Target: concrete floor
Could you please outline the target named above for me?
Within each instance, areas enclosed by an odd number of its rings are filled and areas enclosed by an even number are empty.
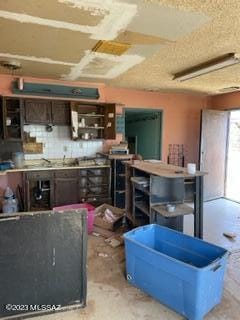
[[[225,248],[231,252],[233,252],[240,249],[240,204],[235,202],[223,199],[217,199],[219,200],[209,201],[204,203],[204,219],[203,236],[206,241],[216,244]],[[188,234],[193,235],[193,215],[189,215],[184,217],[184,232]],[[233,242],[227,238],[223,236],[223,232],[236,233],[237,237]]]
[[[121,260],[124,252],[122,247],[113,249],[106,244],[103,239],[99,237],[89,236],[88,265],[88,292],[87,307],[83,309],[34,318],[40,320],[120,320],[124,319],[129,320],[175,320],[183,318],[134,287],[129,286],[124,277],[124,261]],[[229,201],[220,199],[220,200],[205,203],[204,208],[204,236],[205,240],[219,244],[231,250],[227,271],[225,279],[224,292],[222,303],[215,308],[206,316],[205,320],[236,320],[240,319],[240,230],[240,205]],[[234,232],[238,232],[238,237],[234,242],[229,240],[222,236],[222,231]],[[189,216],[185,222],[185,230],[188,234],[192,232],[192,220]],[[97,255],[100,253],[106,253],[108,257],[101,257]]]

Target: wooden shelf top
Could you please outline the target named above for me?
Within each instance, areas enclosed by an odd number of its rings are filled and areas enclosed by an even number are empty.
[[[83,117],[92,117],[93,118],[104,117],[104,115],[100,114],[89,114],[85,113],[87,114],[83,113],[78,113],[78,116]]]
[[[189,214],[193,214],[194,212],[193,208],[185,204],[176,204],[176,207],[174,212],[168,212],[166,208],[166,205],[153,205],[151,208],[155,211],[161,215],[165,217],[175,217]]]
[[[134,168],[148,173],[150,174],[168,178],[192,178],[198,176],[203,176],[207,174],[207,173],[199,171],[198,172],[197,170],[195,174],[188,174],[187,172],[187,168],[170,165],[161,161],[157,162],[153,162],[136,160],[135,159],[134,164],[127,163],[129,164]]]

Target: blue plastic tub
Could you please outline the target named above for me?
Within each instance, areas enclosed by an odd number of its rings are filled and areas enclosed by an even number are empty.
[[[165,227],[154,224],[145,226],[140,227],[124,234],[125,244],[126,260],[127,278],[130,283],[182,315],[191,320],[200,320],[216,305],[221,301],[223,286],[223,281],[228,253],[225,249]]]

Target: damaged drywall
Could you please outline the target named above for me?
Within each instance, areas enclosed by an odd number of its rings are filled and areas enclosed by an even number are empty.
[[[141,63],[145,58],[141,56],[137,55],[130,55],[124,54],[126,55],[118,56],[110,55],[102,53],[94,52],[87,50],[84,57],[81,60],[79,64],[71,68],[71,72],[67,75],[63,75],[63,79],[68,80],[75,80],[81,77],[102,78],[106,79],[110,79],[115,78],[135,65]],[[98,68],[101,69],[100,74],[96,72]],[[88,67],[92,64],[92,69]],[[85,69],[88,72],[84,72]]]
[[[36,62],[38,62],[50,64],[56,64],[70,66],[74,66],[75,64],[73,63],[61,61],[54,60],[49,58],[30,56],[26,56],[14,54],[6,53],[0,53],[0,59],[3,58],[11,59],[22,60],[26,60]]]
[[[150,3],[143,0],[53,0],[48,4],[47,0],[41,1],[49,6],[49,11],[43,10],[36,0],[25,0],[21,6],[18,0],[12,0],[1,3],[0,14],[1,27],[0,34],[3,42],[0,57],[19,60],[22,64],[21,74],[26,75],[44,76],[44,74],[53,76],[69,80],[76,80],[82,78],[91,78],[114,79],[128,70],[151,56],[156,56],[163,52],[159,63],[154,65],[154,77],[167,68],[168,64],[160,65],[167,57],[169,52],[176,52],[175,47],[182,38],[187,37],[193,31],[198,29],[210,20],[200,9],[195,11],[185,10],[179,7],[175,8],[161,3]],[[121,57],[117,57],[117,51],[106,51],[93,52],[98,40],[109,40],[126,43],[126,51],[121,52]],[[145,63],[132,71],[135,76],[139,74],[138,70],[144,69]],[[164,80],[169,81],[171,72],[168,72]],[[174,57],[171,61],[171,65],[177,62],[178,58]],[[128,77],[129,83],[138,77]],[[150,81],[153,77],[142,79],[146,82]],[[153,69],[148,66],[148,70]]]
[[[94,13],[98,12],[102,14],[102,12],[106,12],[106,15],[101,19],[99,23],[95,26],[84,25],[51,19],[44,18],[23,13],[18,13],[5,10],[0,10],[0,17],[6,19],[17,21],[21,23],[25,23],[43,25],[54,28],[63,29],[90,34],[90,38],[98,40],[111,40],[117,37],[121,30],[126,29],[128,25],[137,12],[137,4],[130,4],[120,1],[98,0],[92,1],[70,0],[61,0],[61,3],[67,3],[73,5],[78,9],[84,9],[84,8],[88,11],[92,8]]]

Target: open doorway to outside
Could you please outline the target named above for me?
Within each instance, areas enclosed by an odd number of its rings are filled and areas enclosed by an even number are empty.
[[[230,111],[229,130],[229,137],[228,146],[227,159],[226,182],[226,191],[225,196],[229,199],[235,201],[240,202],[240,110]]]
[[[161,159],[162,133],[162,111],[151,109],[125,109],[125,138],[128,142],[130,153],[135,154],[139,154],[145,159],[153,159],[157,160]]]
[[[212,200],[220,198],[226,198],[240,203],[240,109],[229,111],[219,110],[203,110],[202,113],[201,134],[200,163],[200,169],[208,173],[204,178],[204,200]]]

